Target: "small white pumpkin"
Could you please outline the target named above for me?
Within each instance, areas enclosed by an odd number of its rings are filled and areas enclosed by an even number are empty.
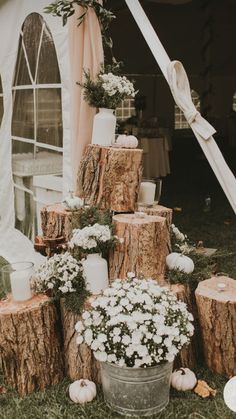
[[[136,137],[132,135],[125,135],[121,134],[123,135],[119,135],[115,143],[121,147],[126,148],[137,148],[138,144],[138,141]]]
[[[69,387],[69,394],[70,398],[73,402],[83,404],[92,401],[96,396],[96,387],[95,383],[89,380],[85,379],[81,379],[72,383]]]
[[[179,369],[174,371],[171,376],[171,386],[177,390],[179,391],[183,391],[192,390],[195,386],[197,382],[197,379],[195,373],[188,368],[181,368]]]
[[[84,203],[84,200],[78,197],[73,196],[69,196],[64,199],[63,204],[66,208],[68,210],[77,210],[83,207]]]
[[[171,270],[176,270],[178,269],[183,272],[189,274],[193,272],[194,270],[194,263],[192,259],[190,257],[183,255],[180,253],[172,252],[174,253],[170,253],[166,258],[166,264],[170,271]]]

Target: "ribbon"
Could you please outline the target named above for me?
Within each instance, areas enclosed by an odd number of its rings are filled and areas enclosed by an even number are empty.
[[[201,136],[204,140],[208,140],[216,131],[212,125],[202,117],[200,113],[197,110],[192,101],[189,81],[184,67],[180,61],[171,61],[167,68],[167,72],[168,82],[173,96],[178,107],[182,110],[187,121],[191,127],[194,132]]]

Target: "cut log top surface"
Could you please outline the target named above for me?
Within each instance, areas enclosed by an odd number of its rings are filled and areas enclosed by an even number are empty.
[[[158,216],[148,215],[144,215],[143,217],[133,214],[118,214],[113,216],[113,221],[116,222],[128,224],[147,224],[151,222],[165,222],[165,218]]]
[[[0,301],[0,316],[2,315],[17,314],[24,312],[31,311],[35,309],[37,309],[43,304],[48,303],[51,301],[49,297],[43,294],[37,294],[30,299],[26,301],[18,302],[15,301],[10,297],[4,300]]]
[[[143,149],[139,148],[128,148],[113,146],[103,146],[92,144],[90,144],[86,147],[90,148],[99,149],[104,149],[112,151],[122,152],[133,151],[131,152],[143,153]]]
[[[56,203],[48,205],[42,209],[42,211],[53,212],[60,214],[69,213],[73,211],[66,209],[66,207],[62,204],[64,203],[58,202],[60,203]]]
[[[147,206],[140,204],[138,204],[138,207],[139,211],[146,211],[152,213],[168,214],[169,213],[171,215],[173,211],[171,208],[168,208],[158,204],[155,204],[151,206]]]
[[[221,302],[225,302],[236,303],[236,280],[233,279],[225,276],[216,276],[218,277],[213,277],[199,283],[195,293],[197,295],[204,297]],[[226,284],[226,287],[224,291],[219,291],[217,284],[220,284],[218,283],[222,283]]]

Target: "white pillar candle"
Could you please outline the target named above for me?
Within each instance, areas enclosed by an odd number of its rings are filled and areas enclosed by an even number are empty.
[[[217,285],[218,291],[223,292],[221,291],[225,291],[226,287],[226,284],[224,283],[218,283]]]
[[[155,200],[155,195],[156,187],[155,183],[146,181],[147,182],[141,182],[139,194],[139,202],[143,204],[149,205],[153,205]]]
[[[12,295],[13,300],[18,301],[24,301],[30,299],[32,296],[30,285],[31,272],[30,272],[26,270],[24,271],[15,271],[10,274],[10,278]]]
[[[108,270],[107,261],[100,256],[100,254],[89,254],[83,264],[84,271],[87,289],[93,294],[100,294],[104,289],[108,287],[109,284],[108,279]]]

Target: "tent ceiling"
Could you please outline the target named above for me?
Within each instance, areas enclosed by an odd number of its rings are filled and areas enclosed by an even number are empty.
[[[178,7],[171,4],[167,4],[169,0],[145,0],[141,2],[152,24],[171,59],[177,59],[182,60],[189,74],[198,75],[202,72],[202,32],[204,21],[204,17],[201,10],[199,1],[194,0],[184,4],[180,4]],[[117,18],[111,26],[111,33],[114,43],[114,53],[116,58],[125,62],[125,71],[128,73],[161,73],[154,59],[126,5],[125,0],[117,0],[114,4],[114,0],[108,0],[107,4],[108,8],[112,9],[117,16]],[[213,13],[213,26],[212,47],[211,51],[212,57],[212,75],[236,75],[236,57],[234,45],[236,44],[235,18],[236,14],[236,0],[214,0],[212,9]]]

